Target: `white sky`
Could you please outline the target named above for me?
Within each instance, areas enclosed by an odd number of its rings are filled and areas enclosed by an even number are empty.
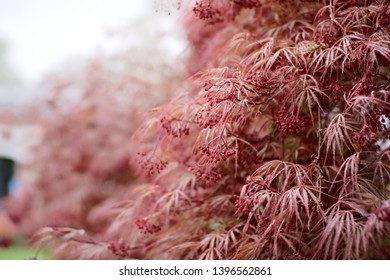
[[[63,62],[69,56],[90,56],[104,36],[104,29],[125,24],[149,12],[156,9],[155,0],[0,0],[0,39],[4,39],[9,47],[7,59],[10,65],[15,71],[21,80],[28,83],[37,83],[43,75]],[[156,0],[161,4],[162,0]]]

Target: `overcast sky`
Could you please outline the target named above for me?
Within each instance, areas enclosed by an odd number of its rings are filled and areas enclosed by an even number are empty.
[[[51,69],[60,64],[69,56],[90,56],[97,47],[104,37],[104,30],[125,24],[140,17],[144,14],[159,9],[165,14],[163,3],[171,4],[173,0],[135,0],[0,0],[0,37],[9,45],[7,60],[22,81],[29,83],[36,83]]]

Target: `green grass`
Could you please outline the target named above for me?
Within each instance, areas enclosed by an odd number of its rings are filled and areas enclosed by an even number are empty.
[[[0,248],[0,260],[18,260],[31,259],[35,257],[38,259],[50,259],[50,255],[44,252],[40,252],[37,256],[35,256],[36,254],[35,250],[33,250],[21,245],[16,245],[6,248]]]
[[[36,250],[29,247],[24,237],[23,237],[19,235],[15,236],[13,241],[13,245],[9,247],[0,247],[0,260],[19,260],[32,259],[37,258],[35,259],[43,260],[50,259],[50,254],[49,254],[43,250],[41,250],[37,256],[36,251]]]

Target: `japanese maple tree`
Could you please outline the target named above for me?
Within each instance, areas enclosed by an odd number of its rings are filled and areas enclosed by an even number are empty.
[[[390,1],[329,0],[325,1],[211,0],[197,0],[189,10],[184,23],[187,33],[190,51],[186,59],[188,79],[175,89],[177,95],[157,109],[152,110],[129,139],[116,145],[132,145],[127,155],[136,179],[127,181],[123,189],[124,195],[115,195],[104,206],[115,210],[97,235],[80,229],[47,227],[35,236],[39,245],[54,239],[57,257],[66,258],[213,259],[365,259],[390,257],[390,152],[389,148],[390,82]],[[54,195],[58,180],[50,180],[45,183],[52,186],[51,199],[60,205],[61,196]],[[78,198],[77,189],[85,189],[82,181],[67,186]],[[91,222],[95,227],[103,213],[99,212]],[[115,166],[100,159],[95,166]],[[131,176],[124,169],[121,176]],[[148,89],[159,92],[158,86]],[[97,195],[92,185],[91,193]],[[71,148],[79,156],[80,152]]]

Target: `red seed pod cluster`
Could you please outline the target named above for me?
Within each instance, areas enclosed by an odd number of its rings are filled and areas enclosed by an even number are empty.
[[[332,46],[341,36],[341,34],[342,34],[337,26],[333,24],[333,25],[327,22],[326,23],[326,24],[317,28],[314,32],[313,37],[314,41],[319,44],[328,47]]]
[[[371,83],[369,83],[366,81],[358,80],[353,83],[351,91],[353,96],[367,96],[371,94],[372,92],[376,90],[375,86]]]
[[[252,199],[248,198],[239,197],[234,203],[234,205],[239,213],[243,214],[247,214],[251,211],[253,207],[253,203]]]
[[[235,157],[237,158],[237,162],[244,168],[250,170],[252,169],[252,167],[257,165],[261,163],[261,158],[255,150],[251,147],[247,145],[242,145],[237,148],[237,152]],[[266,141],[269,141],[265,138],[263,143],[267,143]]]
[[[252,211],[258,207],[259,200],[257,196],[259,191],[265,188],[265,183],[260,180],[258,180],[254,179],[250,176],[246,179],[247,183],[243,188],[242,192],[239,198],[235,201],[235,205],[237,209],[237,211],[243,214],[247,214]]]
[[[307,118],[300,118],[289,111],[285,108],[281,108],[277,113],[277,118],[276,123],[281,132],[285,134],[298,134],[300,133],[308,126],[309,122]]]
[[[146,219],[139,219],[135,221],[135,224],[143,234],[152,234],[157,232],[161,230],[161,225],[159,224],[152,223]]]
[[[198,111],[195,115],[195,122],[203,128],[211,128],[215,126],[220,122],[223,115],[221,111],[217,110],[213,110],[211,107],[207,106]]]
[[[125,258],[129,258],[130,256],[130,247],[122,240],[118,240],[120,241],[112,241],[108,243],[107,247],[112,253],[118,257],[123,259]]]
[[[366,126],[364,126],[361,130],[357,131],[354,131],[353,137],[354,143],[354,144],[357,148],[366,150],[367,149],[378,140],[378,137],[376,133],[372,131],[370,127]]]
[[[234,21],[237,16],[243,8],[247,8],[252,9],[260,6],[262,2],[255,0],[204,0],[202,1],[197,1],[194,6],[193,9],[194,14],[199,18],[212,25],[224,22],[229,22]]]
[[[254,72],[249,74],[248,75],[245,80],[247,82],[251,85],[256,93],[265,93],[272,88],[273,84],[267,77],[264,77],[264,76]]]
[[[214,24],[219,23],[224,21],[221,11],[213,6],[213,0],[208,0],[206,1],[196,2],[194,8],[193,6],[193,11],[195,15],[201,19],[206,21],[211,24]]]
[[[220,161],[225,161],[232,156],[236,154],[236,152],[233,148],[229,147],[221,147],[220,145],[212,146],[208,143],[204,143],[199,147],[203,154],[204,153],[208,158],[208,162],[215,163],[216,163]]]
[[[185,135],[188,135],[190,130],[189,125],[181,120],[175,119],[169,119],[165,117],[162,117],[160,121],[163,128],[166,131],[168,135],[171,135],[176,138],[179,138]]]
[[[326,86],[324,87],[324,91],[328,97],[329,97],[332,102],[336,102],[340,101],[342,97],[346,94],[347,94],[350,89],[349,87],[340,85],[337,83],[333,83],[330,81],[328,81]]]
[[[205,97],[207,101],[211,107],[219,103],[226,101],[233,101],[237,100],[236,93],[233,88],[228,89],[230,88],[222,89],[223,88],[216,89],[212,89],[210,88],[205,95]],[[224,94],[218,94],[222,92]]]
[[[197,166],[190,167],[189,166],[188,171],[195,175],[195,176],[205,187],[209,187],[212,186],[217,183],[222,179],[222,175],[218,172],[216,167],[212,167],[208,165],[195,165]]]
[[[140,166],[147,171],[148,171],[148,174],[152,176],[160,173],[165,169],[168,164],[168,162],[163,160],[157,160],[152,158],[145,153],[138,152],[137,155],[137,161]]]

